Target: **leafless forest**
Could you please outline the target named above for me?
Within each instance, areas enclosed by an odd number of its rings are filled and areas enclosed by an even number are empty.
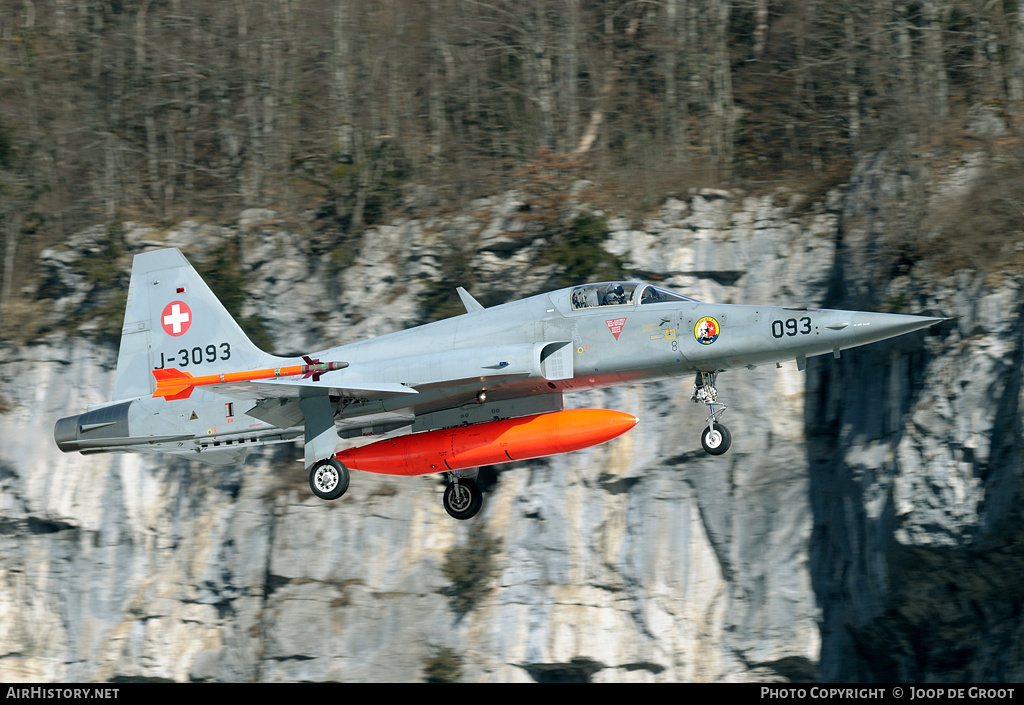
[[[911,132],[924,142],[959,139],[967,110],[982,103],[1018,123],[1024,99],[1024,4],[1013,0],[413,0],[3,0],[0,7],[0,210],[4,240],[4,298],[34,252],[84,225],[132,220],[166,222],[185,217],[218,219],[252,206],[270,207],[341,232],[354,232],[385,217],[408,184],[429,184],[456,202],[510,186],[540,154],[552,155],[633,205],[696,185],[814,188],[843,181],[858,156]]]

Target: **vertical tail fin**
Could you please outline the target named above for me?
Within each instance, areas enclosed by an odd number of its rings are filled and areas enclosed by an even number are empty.
[[[115,378],[114,400],[150,395],[155,390],[154,369],[174,368],[194,375],[260,367],[276,358],[263,352],[252,343],[179,249],[171,248],[142,253],[134,258]]]

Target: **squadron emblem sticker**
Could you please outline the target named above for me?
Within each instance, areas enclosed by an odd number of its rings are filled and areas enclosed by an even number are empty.
[[[694,328],[694,336],[698,342],[705,345],[709,345],[715,342],[718,338],[720,334],[720,327],[716,319],[712,317],[704,317],[699,320]]]

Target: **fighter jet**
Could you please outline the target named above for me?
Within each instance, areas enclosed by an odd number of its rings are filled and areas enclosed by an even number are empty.
[[[709,410],[699,438],[705,452],[719,456],[731,447],[731,433],[720,419],[727,406],[719,401],[715,382],[719,372],[795,360],[802,371],[808,357],[827,354],[909,333],[948,320],[944,318],[811,308],[706,303],[647,283],[628,281],[584,284],[486,308],[461,287],[457,290],[467,313],[417,327],[296,357],[280,357],[263,352],[252,343],[180,251],[172,248],[146,252],[134,258],[111,402],[88,407],[87,412],[57,420],[54,436],[60,451],[88,454],[110,452],[170,453],[215,464],[240,463],[250,447],[301,440],[311,491],[324,501],[340,498],[349,487],[350,469],[396,475],[447,474],[442,506],[455,519],[470,519],[482,508],[482,493],[475,481],[477,467],[579,450],[611,440],[638,423],[633,415],[605,409],[564,409],[563,394],[694,374],[692,398]]]

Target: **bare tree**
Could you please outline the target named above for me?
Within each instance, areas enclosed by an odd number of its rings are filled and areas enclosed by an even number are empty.
[[[923,0],[924,30],[924,51],[922,77],[922,88],[925,94],[926,112],[933,120],[943,120],[949,116],[949,87],[943,52],[943,29],[950,7],[948,0]]]
[[[1016,101],[1024,101],[1024,3],[1018,2],[1016,10],[1013,16],[1014,21],[1012,30],[1011,67],[1009,74],[1009,99]]]
[[[206,211],[230,213],[248,205],[333,210],[340,224],[356,230],[393,202],[398,180],[423,180],[473,191],[502,186],[544,145],[559,154],[585,153],[588,171],[612,178],[639,168],[730,181],[736,165],[824,172],[906,130],[926,132],[957,119],[962,105],[1009,100],[1016,115],[1024,98],[1024,4],[973,0],[875,0],[771,2],[767,0],[464,0],[302,0],[234,0],[220,4],[189,0],[88,2],[26,0],[0,4],[1,117],[20,155],[17,178],[26,183],[23,211],[40,213],[42,240],[59,238],[71,224],[144,216],[160,219]]]

